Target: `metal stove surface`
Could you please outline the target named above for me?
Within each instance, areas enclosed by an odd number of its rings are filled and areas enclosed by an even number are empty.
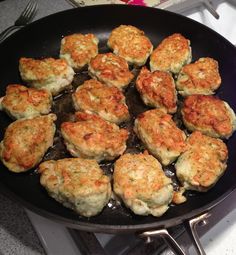
[[[97,254],[127,255],[136,254],[134,255],[151,254],[171,255],[175,254],[165,246],[161,239],[158,239],[152,243],[145,245],[144,241],[133,234],[112,235],[110,234],[96,234],[99,244],[90,240],[85,246],[79,241],[81,233],[80,231],[68,229],[62,225],[42,217],[27,210],[27,213],[35,228],[45,250],[48,255],[61,255],[70,254],[68,255]],[[207,255],[236,255],[236,244],[235,240],[236,232],[236,192],[234,192],[219,205],[212,210],[212,214],[207,225],[198,227],[198,235],[199,233],[201,243]],[[191,243],[191,241],[186,232],[182,232],[183,228],[179,227],[175,230],[178,231],[172,236],[176,236],[177,241],[187,254],[192,255],[197,254]],[[85,233],[84,237],[88,240],[93,238],[89,234]],[[103,247],[104,251],[100,248]]]
[[[81,232],[79,231],[68,229],[62,225],[42,217],[27,210],[26,211],[48,255],[62,255],[67,254],[71,255],[88,254],[103,254],[124,255],[133,254],[137,255],[146,254],[157,254],[168,255],[175,254],[166,247],[161,239],[146,245],[143,240],[132,234],[113,235],[105,234],[96,234],[98,242],[94,242],[93,237],[85,233],[81,239]],[[207,225],[198,228],[198,232],[202,246],[208,255],[236,255],[236,191],[212,210],[212,214]],[[192,9],[187,9],[185,5],[181,10],[181,6],[169,9],[183,14],[208,26],[222,35],[229,40],[232,44],[236,45],[236,16],[236,0],[226,1],[219,1],[211,2],[214,8],[221,17],[216,20],[200,1],[194,1],[197,3]],[[182,227],[178,227],[170,231],[187,254],[193,255],[197,253],[191,243],[190,239]],[[89,240],[86,244],[83,243],[84,239]]]

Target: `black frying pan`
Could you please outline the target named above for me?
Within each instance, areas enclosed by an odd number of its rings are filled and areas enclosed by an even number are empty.
[[[144,31],[155,46],[165,37],[176,32],[180,32],[191,41],[193,52],[193,60],[203,57],[210,56],[219,61],[220,71],[222,78],[222,85],[217,94],[221,99],[226,100],[236,111],[236,95],[235,91],[236,71],[236,48],[221,36],[208,28],[187,18],[169,12],[156,9],[121,5],[109,5],[105,6],[97,6],[74,9],[49,16],[33,23],[17,32],[0,45],[0,95],[4,96],[6,86],[10,83],[21,83],[18,71],[18,61],[21,56],[39,58],[52,56],[57,57],[62,36],[76,32],[85,33],[94,33],[100,38],[100,51],[107,51],[106,41],[111,30],[121,24],[130,24],[138,27]],[[236,144],[236,135],[233,135],[227,143],[229,153],[228,168],[224,175],[212,189],[206,193],[189,193],[187,202],[181,205],[172,206],[161,218],[136,216],[127,209],[120,205],[105,208],[102,213],[89,219],[81,217],[70,210],[65,208],[49,197],[45,191],[39,184],[39,174],[34,170],[21,174],[10,173],[1,163],[0,180],[0,187],[7,193],[9,197],[13,197],[28,208],[38,213],[79,229],[99,232],[117,232],[145,230],[173,226],[210,209],[222,200],[236,188],[236,161],[234,156]],[[135,90],[132,88],[126,92],[131,101],[133,111],[142,111],[141,102]],[[60,107],[61,121],[69,114],[66,100],[62,99],[53,109],[57,112]],[[2,141],[5,129],[11,121],[4,112],[0,112],[0,137]],[[66,156],[63,151],[63,145],[61,145],[61,156]],[[86,74],[81,74],[82,79],[86,79]],[[55,158],[59,158],[59,154],[55,154]]]

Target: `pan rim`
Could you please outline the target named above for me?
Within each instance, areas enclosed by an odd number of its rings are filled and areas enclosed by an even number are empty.
[[[109,233],[107,234],[119,233],[136,232],[141,233],[148,230],[166,229],[175,226],[182,224],[187,221],[212,210],[216,206],[218,205],[234,192],[236,187],[234,187],[230,190],[217,199],[206,205],[202,207],[195,209],[190,212],[180,216],[173,219],[169,219],[150,223],[131,225],[123,225],[99,224],[93,223],[74,220],[63,217],[47,211],[44,209],[35,206],[24,200],[18,196],[8,189],[0,186],[0,189],[4,195],[5,195],[13,201],[17,202],[19,205],[23,205],[27,209],[43,217],[45,217],[56,222],[64,225],[70,228],[77,229],[90,232],[101,233]]]

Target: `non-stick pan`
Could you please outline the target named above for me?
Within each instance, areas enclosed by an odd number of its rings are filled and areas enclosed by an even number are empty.
[[[201,57],[211,57],[217,60],[222,78],[222,85],[217,93],[218,97],[228,102],[235,111],[236,109],[236,95],[235,91],[236,71],[236,48],[220,35],[208,28],[192,20],[176,14],[158,9],[123,5],[106,5],[73,9],[52,15],[35,22],[17,32],[0,45],[0,95],[4,96],[6,86],[11,83],[22,83],[18,69],[18,62],[20,57],[32,57],[36,58],[51,57],[57,57],[59,53],[60,41],[63,36],[74,33],[93,33],[97,35],[100,41],[99,48],[101,53],[107,51],[106,42],[112,29],[122,24],[134,25],[143,30],[155,46],[164,38],[173,33],[177,32],[182,34],[191,41],[193,61]],[[39,184],[39,175],[35,169],[23,174],[17,174],[9,172],[1,163],[0,178],[0,186],[7,195],[16,199],[25,206],[35,212],[63,223],[74,228],[88,231],[113,233],[122,232],[141,232],[174,226],[208,211],[221,201],[236,188],[236,162],[235,157],[236,135],[234,135],[226,142],[229,150],[229,157],[227,170],[220,180],[212,189],[205,193],[194,192],[187,194],[188,202],[177,206],[173,206],[160,218],[149,216],[136,216],[122,205],[113,201],[97,216],[89,218],[84,218],[67,209],[49,197],[46,192]],[[74,112],[68,101],[71,93],[67,92],[65,97],[58,97],[53,110],[60,115],[58,125]],[[126,94],[133,117],[145,109],[132,83]],[[46,155],[44,160],[50,158],[58,158],[67,156],[60,138],[60,133],[56,134],[55,145],[60,151],[49,151]],[[5,113],[0,112],[0,135],[2,140],[6,128],[12,120]],[[82,80],[88,78],[85,70],[78,74],[74,86],[78,85]],[[175,171],[171,167],[165,171],[171,175]],[[110,171],[109,166],[105,162],[103,166],[105,171]],[[131,137],[130,146],[135,141],[136,137]]]

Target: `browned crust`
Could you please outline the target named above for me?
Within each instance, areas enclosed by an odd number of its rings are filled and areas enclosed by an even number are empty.
[[[150,155],[140,154],[124,154],[117,160],[115,164],[114,177],[114,182],[116,187],[117,186],[124,191],[124,196],[126,199],[142,197],[143,198],[151,198],[152,194],[163,188],[167,184],[172,182],[165,176],[160,163],[154,157]]]
[[[183,65],[190,62],[189,60],[191,59],[191,54],[190,41],[187,39],[182,35],[178,33],[175,33],[165,38],[156,48],[151,55],[150,60],[151,69],[152,71],[156,70],[169,71],[174,73],[178,73]]]
[[[154,107],[166,109],[168,113],[175,113],[177,109],[177,98],[174,81],[172,77],[169,73],[161,71],[155,71],[152,73],[145,67],[143,67],[136,81],[136,87],[142,97],[144,102],[149,105]]]
[[[74,62],[76,66],[71,66],[78,69],[83,67],[84,65],[88,64],[89,61],[98,54],[98,40],[94,34],[84,34],[86,35],[80,34],[74,34],[66,36],[62,39],[60,54],[69,54],[71,58]]]
[[[151,53],[153,48],[152,44],[149,39],[145,36],[144,32],[133,26],[127,25],[122,25],[112,30],[112,31],[110,36],[108,40],[108,45],[112,50],[113,48],[114,53],[126,59],[129,63],[133,63],[139,65],[139,66],[145,64],[146,61],[148,57]]]
[[[68,192],[69,190],[71,196],[86,196],[106,191],[110,181],[108,177],[104,175],[102,170],[99,166],[96,161],[91,160],[87,159],[75,158],[66,158],[56,161],[52,160],[41,163],[39,167],[39,172],[41,175],[41,182],[52,192],[55,187],[60,185],[60,189]]]
[[[205,191],[212,187],[221,176],[226,168],[226,164],[228,157],[228,150],[226,144],[220,139],[219,139],[204,135],[198,131],[194,131],[189,137],[187,141],[187,147],[186,151],[182,154],[181,159],[181,165],[182,169],[177,168],[177,175],[183,183],[187,182],[189,187],[185,187],[188,189],[195,189],[201,191]],[[179,173],[180,169],[182,174]]]
[[[213,94],[216,89],[218,89],[221,83],[221,78],[219,73],[218,62],[215,60],[211,58],[200,58],[200,59],[193,63],[184,66],[181,71],[178,78],[177,83],[177,89],[184,94],[188,95],[193,94]]]
[[[129,119],[129,113],[127,105],[125,103],[125,97],[119,89],[115,87],[109,87],[94,79],[86,80],[82,85],[78,87],[76,91],[73,95],[73,100],[76,110],[81,110],[86,112],[95,113],[106,120],[116,123],[121,123],[119,122],[125,121]]]
[[[94,77],[103,82],[109,86],[114,86],[119,88],[120,89],[127,86],[130,83],[134,76],[129,70],[129,68],[127,62],[122,58],[112,53],[107,53],[103,54],[99,54],[94,58],[90,61],[89,68],[90,74]]]
[[[78,149],[80,156],[84,158],[99,158],[104,156],[104,159],[111,159],[116,157],[122,154],[126,148],[126,141],[128,137],[128,131],[125,129],[120,129],[117,125],[107,122],[97,115],[78,112],[76,114],[76,122],[66,122],[62,123],[61,128],[62,134],[66,142],[71,144]]]
[[[11,84],[7,86],[6,90],[6,94],[3,98],[3,99],[1,103],[3,108],[12,116],[16,118],[23,118],[28,110],[34,111],[33,112],[33,116],[37,113],[39,114],[37,115],[43,114],[47,114],[50,112],[52,99],[51,93],[46,90],[42,89],[40,89],[28,88],[22,85],[18,84]]]
[[[219,137],[227,137],[231,135],[234,130],[233,122],[234,122],[232,114],[229,110],[224,101],[221,100],[213,96],[207,95],[192,95],[187,97],[184,101],[183,107],[181,111],[182,113],[183,119],[187,127],[191,130],[198,130],[203,132],[209,135]]]
[[[3,159],[3,163],[13,172],[23,172],[32,168],[41,160],[44,154],[47,150],[52,144],[55,131],[55,127],[53,123],[56,119],[56,115],[54,114],[43,116],[37,117],[30,119],[26,119],[18,120],[10,124],[6,130],[2,143],[1,148],[1,158]]]
[[[179,151],[180,153],[184,151],[186,147],[185,140],[185,136],[183,132],[183,131],[178,128],[172,119],[172,116],[160,110],[156,109],[152,110],[150,110],[143,113],[138,116],[137,121],[138,119],[138,124],[148,135],[152,141],[153,144],[158,147],[163,146],[169,149],[170,150]]]
[[[51,75],[59,76],[67,70],[68,66],[66,60],[62,59],[58,59],[50,58],[40,59],[26,58],[22,57],[19,61],[20,65],[20,68],[23,74],[23,79],[25,77],[24,76],[31,77],[32,77],[32,80],[43,80],[47,79]]]

